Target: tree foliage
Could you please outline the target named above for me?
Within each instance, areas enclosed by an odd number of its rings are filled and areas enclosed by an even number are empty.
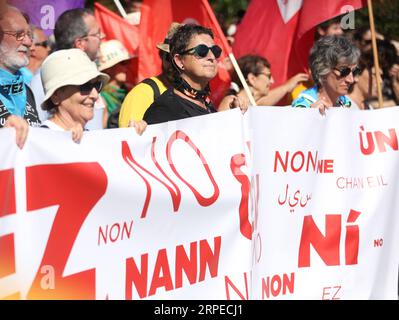
[[[225,24],[229,24],[236,21],[235,19],[240,11],[245,11],[250,1],[251,0],[209,0],[209,2],[213,8],[216,15],[221,23],[221,25]]]
[[[399,12],[399,0],[372,0],[373,6],[373,10],[375,23],[375,27],[378,32],[390,38],[395,40],[399,40],[399,20],[397,16]],[[356,11],[356,27],[369,26],[368,8],[363,8],[363,9]]]

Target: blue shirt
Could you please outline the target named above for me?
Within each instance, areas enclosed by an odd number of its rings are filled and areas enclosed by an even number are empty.
[[[318,92],[317,85],[313,87],[308,89],[301,92],[297,98],[292,102],[292,107],[297,107],[310,108],[312,104],[318,100]],[[351,107],[351,102],[349,98],[345,96],[340,96],[337,101],[336,104],[338,106],[348,107],[347,108]]]

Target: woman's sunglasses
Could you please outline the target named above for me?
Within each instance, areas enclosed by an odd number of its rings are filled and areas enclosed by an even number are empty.
[[[99,94],[102,90],[103,84],[101,81],[97,81],[93,82],[89,81],[79,86],[80,93],[83,95],[89,95],[92,91],[94,87]]]
[[[347,77],[351,72],[354,77],[355,77],[360,75],[361,71],[361,69],[357,66],[352,69],[348,67],[343,68],[339,69],[335,68],[333,69],[339,72],[339,77]]]
[[[212,47],[208,47],[208,46],[204,44],[201,44],[194,47],[186,50],[179,53],[181,55],[188,54],[192,54],[196,56],[201,58],[205,58],[208,54],[209,50],[211,50],[216,59],[220,57],[222,52],[222,48],[217,45],[213,45]]]
[[[40,46],[45,48],[49,47],[48,41],[46,39],[45,41],[33,43],[34,46]]]

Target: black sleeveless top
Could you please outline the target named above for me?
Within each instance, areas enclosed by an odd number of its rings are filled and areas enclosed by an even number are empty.
[[[153,124],[193,117],[207,114],[217,112],[213,105],[209,105],[207,109],[202,108],[196,104],[178,95],[173,92],[173,88],[167,90],[154,101],[147,110],[144,115],[143,119],[149,124]]]

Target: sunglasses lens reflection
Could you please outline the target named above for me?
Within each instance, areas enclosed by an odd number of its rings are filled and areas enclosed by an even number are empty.
[[[355,75],[355,77],[360,75],[361,71],[362,70],[358,67],[357,67],[353,70],[352,71],[354,77]]]
[[[218,58],[219,58],[222,52],[222,50],[219,46],[215,45],[211,47],[209,47],[203,44],[201,44],[194,48],[195,52],[199,57],[203,58],[207,56],[209,51],[210,50],[211,50],[215,57]]]
[[[360,75],[361,71],[359,67],[354,67],[356,68],[352,69],[348,67],[338,70],[340,74],[340,77],[347,77],[351,72],[354,77]]]
[[[80,91],[82,95],[89,95],[93,89],[94,87],[98,93],[102,90],[102,83],[101,81],[97,81],[95,82],[88,82],[80,86]]]
[[[218,58],[221,56],[222,50],[219,46],[216,45],[211,48],[211,49],[215,57]]]

